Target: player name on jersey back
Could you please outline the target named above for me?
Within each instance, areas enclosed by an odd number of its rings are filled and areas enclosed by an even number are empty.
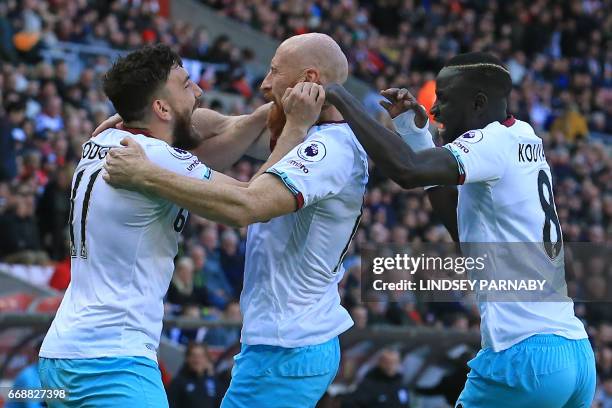
[[[96,144],[94,141],[90,140],[82,146],[82,150],[81,159],[83,160],[87,159],[92,160],[103,160],[106,156],[112,147],[110,146],[103,146]]]
[[[544,149],[542,143],[518,143],[518,161],[521,162],[531,163],[538,162],[546,162],[546,158],[544,153]]]

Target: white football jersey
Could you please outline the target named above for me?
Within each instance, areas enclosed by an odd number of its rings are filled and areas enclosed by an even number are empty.
[[[243,319],[241,342],[248,345],[264,344],[291,348],[323,343],[347,330],[353,323],[348,313],[340,304],[338,285],[343,275],[342,259],[358,226],[368,176],[367,156],[348,125],[343,123],[317,125],[310,129],[304,142],[295,148],[267,172],[279,177],[296,198],[299,208],[296,212],[249,226],[248,233],[244,285],[240,300]]]
[[[128,135],[139,143],[153,162],[176,173],[201,179],[210,179],[212,171],[188,152],[171,147],[164,141],[140,134],[132,134],[118,129],[109,129],[86,142],[72,182],[70,222],[71,254],[71,281],[55,318],[42,344],[39,356],[49,358],[96,358],[110,356],[142,356],[156,360],[163,319],[163,300],[174,270],[173,260],[177,252],[179,235],[187,220],[188,212],[165,200],[149,195],[111,187],[101,176],[104,159],[111,148],[119,147],[122,139]]]
[[[511,117],[503,123],[494,122],[481,129],[469,131],[445,146],[457,159],[460,175],[457,214],[460,243],[543,243],[541,253],[559,265],[558,272],[563,275],[562,235],[554,204],[551,172],[545,156],[542,141],[535,133],[529,124]],[[571,298],[564,302],[479,302],[483,347],[491,347],[496,351],[503,350],[535,334],[555,334],[571,339],[581,339],[587,337],[583,324],[575,316]],[[514,264],[522,271],[538,273],[532,266],[541,260],[530,257],[521,258],[518,251]]]

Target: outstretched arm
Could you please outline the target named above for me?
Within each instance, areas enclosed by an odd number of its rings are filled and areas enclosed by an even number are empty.
[[[333,84],[326,87],[326,95],[327,101],[333,104],[343,116],[368,154],[382,171],[386,175],[404,188],[408,189],[421,186],[438,185],[457,185],[459,178],[459,170],[456,161],[451,152],[443,148],[432,148],[420,152],[416,152],[406,145],[396,133],[386,128],[369,116],[359,101],[340,85]]]
[[[182,207],[205,218],[231,226],[242,227],[254,223],[267,221],[275,217],[290,213],[297,209],[297,202],[295,198],[278,177],[270,174],[265,174],[255,180],[247,187],[243,187],[226,183],[218,179],[208,182],[174,174],[157,166],[151,166],[140,182],[142,189],[173,202]]]
[[[202,139],[200,145],[192,151],[199,159],[210,167],[218,171],[222,171],[230,167],[244,155],[250,156],[257,159],[266,160],[270,153],[269,142],[270,134],[266,126],[267,115],[272,105],[268,103],[258,108],[250,114],[235,116],[223,115],[211,109],[201,108],[195,110],[192,116],[192,126]],[[101,123],[94,131],[91,136],[95,136],[105,130],[113,127],[122,128],[123,124],[122,119],[119,115],[115,114]]]
[[[416,98],[406,89],[391,88],[380,92],[387,100],[380,103],[387,111],[393,120],[395,128],[402,139],[415,153],[435,147],[429,128],[429,122],[425,108],[419,104]],[[438,185],[425,188],[435,216],[442,222],[455,242],[459,242],[456,211],[458,195],[457,186],[444,186]]]
[[[299,208],[300,200],[296,192],[290,190],[279,176],[271,174],[264,174],[257,178],[247,186],[236,184],[229,178],[218,173],[209,181],[181,176],[156,165],[149,160],[141,146],[130,137],[121,141],[125,148],[111,150],[106,158],[104,179],[113,186],[148,192],[173,202],[197,214],[212,220],[234,226],[244,226],[257,222],[267,221],[272,218],[292,212]],[[322,88],[314,83],[309,85],[299,85],[291,92],[286,93],[283,103],[287,102],[290,106],[285,109],[287,116],[287,123],[279,140],[288,145],[297,145],[304,137],[308,129],[318,118],[325,98]]]
[[[202,161],[217,171],[222,171],[230,167],[244,155],[248,155],[257,159],[264,160],[270,155],[269,142],[270,135],[266,125],[267,116],[271,106],[271,102],[260,107],[250,114],[237,116],[227,116],[210,109],[199,108],[193,113],[192,120],[194,130],[203,138],[203,142],[193,151]]]

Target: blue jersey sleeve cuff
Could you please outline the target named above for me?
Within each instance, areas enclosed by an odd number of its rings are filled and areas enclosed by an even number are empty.
[[[288,175],[284,172],[271,168],[266,171],[266,173],[272,174],[278,177],[294,196],[296,200],[297,206],[297,210],[301,209],[304,205],[304,199],[302,194]]]
[[[443,147],[450,151],[457,162],[458,170],[459,174],[457,184],[460,185],[464,184],[466,177],[465,167],[462,160],[460,155],[452,147],[447,144]]]

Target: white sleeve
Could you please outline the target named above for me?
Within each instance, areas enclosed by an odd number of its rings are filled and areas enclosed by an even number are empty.
[[[423,128],[417,127],[414,120],[416,113],[412,109],[397,116],[392,120],[398,133],[404,142],[415,152],[421,151],[436,147],[433,141],[433,138],[429,130],[429,117],[427,120]],[[430,186],[424,186],[425,191],[436,186],[434,184]]]
[[[184,176],[206,180],[210,180],[212,176],[212,170],[207,166],[199,161],[197,157],[186,151],[166,145],[154,145],[146,147],[146,153],[150,160],[156,164],[166,169]]]
[[[354,148],[348,139],[348,135],[341,134],[336,130],[330,128],[319,131],[315,135],[296,147],[266,172],[279,177],[296,198],[299,208],[313,204],[325,198],[339,193],[346,185],[352,172],[354,164]]]
[[[456,158],[459,170],[459,177],[458,184],[463,184],[498,180],[504,173],[511,155],[508,148],[508,140],[502,135],[497,135],[479,130],[472,130],[465,133],[452,142],[444,145]]]
[[[397,116],[392,120],[398,133],[403,140],[413,151],[417,152],[435,147],[431,133],[429,131],[429,118],[423,128],[418,128],[415,123],[414,119],[416,114],[412,109]]]

